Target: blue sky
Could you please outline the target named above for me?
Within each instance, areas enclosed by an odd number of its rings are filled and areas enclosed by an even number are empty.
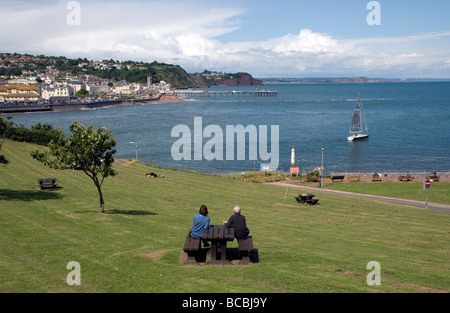
[[[72,1],[58,0],[1,0],[0,5],[0,27],[5,35],[0,38],[1,51],[91,58],[99,60],[108,59],[167,62],[180,65],[190,72],[201,71],[205,69],[228,72],[247,71],[258,77],[297,77],[342,76],[450,78],[450,0],[411,1],[403,0],[379,0],[381,25],[369,26],[366,19],[371,10],[367,9],[368,0],[280,0],[276,1],[260,0],[197,1],[89,0]],[[80,22],[74,25],[74,13],[78,16]],[[80,11],[75,11],[71,3],[78,4]]]
[[[299,0],[265,1],[248,0],[244,1],[227,1],[227,5],[232,4],[245,10],[237,19],[242,22],[242,28],[222,38],[226,40],[248,40],[252,38],[261,40],[297,32],[301,29],[307,28],[317,32],[330,33],[334,38],[345,39],[373,36],[392,36],[409,35],[425,32],[436,32],[450,29],[450,1],[444,0],[427,1],[387,0],[380,0],[382,21],[381,26],[373,27],[367,25],[366,18],[369,11],[366,7],[370,0]]]

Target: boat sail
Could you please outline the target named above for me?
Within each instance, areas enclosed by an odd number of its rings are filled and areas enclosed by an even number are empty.
[[[348,137],[348,140],[351,141],[357,140],[364,139],[368,138],[369,134],[368,133],[367,123],[365,121],[365,115],[364,117],[364,121],[366,125],[366,134],[363,133],[362,126],[362,116],[364,115],[362,111],[362,104],[360,98],[360,94],[358,94],[358,98],[354,111],[352,121],[350,128],[350,132],[351,136]]]

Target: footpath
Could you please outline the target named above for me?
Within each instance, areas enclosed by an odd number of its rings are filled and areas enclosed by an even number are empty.
[[[334,190],[327,189],[307,186],[302,186],[295,184],[287,182],[276,182],[272,183],[266,183],[264,184],[285,187],[319,193],[332,194],[340,196],[370,200],[375,201],[385,202],[393,204],[408,206],[425,209],[425,201],[421,201],[406,199],[374,195],[365,194]],[[450,213],[450,205],[430,202],[428,204],[428,210],[431,210],[443,212]]]

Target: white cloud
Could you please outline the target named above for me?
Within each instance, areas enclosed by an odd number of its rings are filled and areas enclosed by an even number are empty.
[[[179,64],[189,71],[201,71],[205,69],[233,72],[246,70],[256,76],[360,75],[375,76],[419,76],[423,73],[450,77],[449,59],[450,43],[450,32],[419,34],[412,36],[355,39],[340,40],[328,34],[315,32],[305,28],[296,33],[261,41],[235,42],[222,43],[217,38],[221,35],[232,32],[241,26],[233,21],[245,11],[238,8],[195,6],[185,1],[97,1],[81,2],[81,26],[71,26],[66,24],[66,17],[69,12],[66,7],[67,1],[36,0],[33,6],[25,6],[25,1],[8,1],[1,3],[0,8],[5,14],[0,23],[3,34],[0,38],[0,45],[3,51],[55,55],[65,55],[69,57],[86,57],[94,59],[107,59],[155,61]]]

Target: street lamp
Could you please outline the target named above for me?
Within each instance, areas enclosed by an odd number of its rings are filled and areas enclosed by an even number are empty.
[[[322,147],[322,160],[320,178],[321,176],[320,184],[321,189],[323,185],[323,168],[324,170],[323,166],[324,152],[324,147]]]
[[[135,144],[136,146],[136,159],[138,162],[138,142],[128,142],[131,144]]]

